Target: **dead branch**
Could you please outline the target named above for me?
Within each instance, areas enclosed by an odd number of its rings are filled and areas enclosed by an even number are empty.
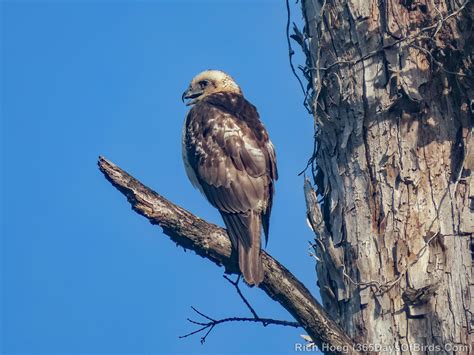
[[[293,327],[298,328],[302,326],[297,322],[282,320],[278,320],[271,318],[260,318],[240,289],[239,283],[241,275],[237,277],[236,281],[232,281],[227,275],[222,276],[231,284],[233,285],[240,298],[244,303],[252,314],[254,318],[244,317],[230,317],[218,320],[212,318],[199,311],[194,307],[191,307],[193,311],[202,317],[208,320],[208,322],[202,322],[187,318],[190,323],[201,326],[198,329],[179,337],[180,339],[188,337],[208,330],[201,338],[201,344],[203,344],[216,325],[232,322],[249,322],[260,323],[265,327],[272,324],[276,325]]]
[[[236,291],[241,299],[255,318],[260,318],[257,314],[253,307],[251,306],[249,302],[243,294],[239,286],[240,276],[242,275],[239,275],[236,281],[232,281],[228,276],[224,275],[224,277],[227,281],[233,285],[236,290]]]
[[[181,336],[178,338],[185,338],[202,332],[207,331],[201,338],[201,345],[206,341],[207,337],[215,327],[220,324],[232,322],[247,322],[260,323],[264,326],[273,325],[277,325],[298,328],[302,326],[297,322],[285,321],[268,318],[252,317],[254,318],[244,317],[230,317],[222,319],[217,320],[210,317],[197,310],[195,307],[191,307],[193,311],[202,317],[208,320],[207,322],[202,322],[194,320],[189,318],[187,319],[190,323],[195,324],[201,326],[200,328],[187,334]]]
[[[98,164],[101,171],[109,182],[126,196],[134,211],[145,217],[153,224],[159,225],[172,241],[187,249],[193,250],[196,254],[224,267],[227,273],[239,273],[236,259],[233,254],[230,241],[224,229],[203,220],[169,201],[141,183],[114,164],[100,156]],[[264,251],[262,256],[265,273],[265,278],[259,287],[271,298],[282,305],[306,331],[321,349],[325,345],[331,345],[337,348],[349,349],[349,354],[354,348],[354,343],[329,316],[301,282],[294,277],[286,268]],[[338,354],[342,352],[333,352]]]

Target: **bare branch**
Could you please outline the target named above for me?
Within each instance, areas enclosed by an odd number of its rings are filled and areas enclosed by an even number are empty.
[[[240,278],[240,274],[238,277],[236,281],[232,281],[228,276],[224,275],[224,278],[235,287],[237,293],[254,317],[255,318],[259,318],[259,317],[254,309],[250,304],[241,291],[239,285],[238,285]]]
[[[285,326],[298,328],[302,326],[299,323],[295,322],[256,317],[252,318],[244,317],[231,317],[218,320],[213,319],[205,315],[193,307],[191,307],[196,313],[210,321],[205,323],[193,320],[188,318],[188,321],[194,324],[202,326],[202,327],[196,330],[181,336],[178,338],[185,338],[204,331],[207,330],[207,331],[203,337],[201,337],[201,345],[205,342],[207,337],[216,325],[232,322],[248,322],[261,323],[265,326],[272,324],[275,325]]]
[[[240,275],[237,277],[236,281],[231,280],[228,276],[224,275],[224,277],[229,283],[233,285],[241,299],[252,314],[254,318],[244,317],[230,317],[218,320],[212,318],[199,311],[194,307],[191,306],[192,310],[202,317],[209,321],[205,323],[188,318],[187,320],[191,323],[202,327],[198,328],[198,329],[179,337],[181,339],[203,332],[207,330],[204,336],[201,337],[201,345],[205,342],[208,336],[217,325],[230,322],[253,322],[260,323],[265,327],[271,324],[298,328],[302,326],[297,322],[279,320],[259,317],[254,309],[245,297],[239,287]]]
[[[169,201],[144,185],[114,164],[100,156],[98,163],[100,169],[107,179],[122,193],[126,196],[133,210],[147,218],[151,223],[159,225],[172,241],[185,248],[193,250],[197,254],[217,264],[224,266],[227,273],[239,273],[237,261],[233,254],[230,241],[225,230],[213,224],[208,223]],[[262,251],[262,258],[265,275],[263,282],[259,286],[268,296],[282,305],[306,331],[321,349],[324,345],[331,345],[338,348],[354,349],[353,342],[329,316],[301,282],[296,279],[289,271],[276,260],[266,253]]]

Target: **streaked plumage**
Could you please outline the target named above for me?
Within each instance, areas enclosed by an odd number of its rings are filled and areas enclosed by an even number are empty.
[[[260,255],[261,244],[260,239],[262,226],[267,240],[274,187],[274,183],[277,178],[276,158],[274,148],[263,125],[260,121],[256,108],[245,99],[239,87],[231,77],[221,71],[206,71],[195,77],[183,97],[193,99],[190,104],[194,105],[187,115],[183,133],[183,158],[188,176],[193,184],[204,194],[211,204],[219,210],[225,223],[233,246],[238,252],[240,269],[248,285],[258,285],[263,279],[264,275]]]

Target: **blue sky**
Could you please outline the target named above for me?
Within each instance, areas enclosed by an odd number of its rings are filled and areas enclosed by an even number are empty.
[[[114,1],[1,2],[2,60],[1,67],[2,101],[2,182],[1,348],[3,354],[291,354],[304,330],[245,324],[230,324],[217,327],[202,346],[197,336],[181,340],[177,337],[195,329],[185,318],[193,316],[191,305],[213,317],[250,316],[234,290],[222,277],[223,271],[207,261],[177,247],[157,228],[132,211],[125,199],[102,177],[96,166],[97,156],[104,155],[171,200],[205,219],[222,225],[219,215],[188,182],[181,159],[181,129],[187,109],[179,98],[194,75],[207,68],[221,69],[231,74],[241,86],[247,98],[256,105],[277,149],[280,178],[277,184],[268,251],[292,271],[316,294],[314,262],[308,255],[308,241],[313,237],[305,222],[303,179],[296,174],[304,168],[312,149],[312,120],[302,107],[302,94],[289,68],[285,34],[286,10],[284,1]],[[242,287],[260,316],[291,320],[291,316],[259,290]],[[293,4],[293,20],[301,22],[299,7]]]

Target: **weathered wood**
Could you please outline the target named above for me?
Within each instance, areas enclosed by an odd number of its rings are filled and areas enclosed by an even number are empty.
[[[175,205],[144,185],[114,164],[103,157],[99,157],[98,165],[101,171],[105,176],[120,192],[126,196],[134,211],[145,217],[153,224],[159,225],[172,241],[185,248],[192,250],[200,256],[208,259],[220,266],[224,266],[226,273],[238,273],[237,261],[232,252],[231,244],[225,229],[206,222],[180,207]],[[317,345],[322,349],[327,345],[347,351],[328,351],[327,353],[341,354],[353,353],[354,343],[329,316],[301,282],[296,279],[286,268],[268,254],[263,251],[263,263],[265,271],[265,277],[259,287],[274,300],[281,304],[309,334]]]
[[[304,0],[302,6],[305,23],[305,49],[308,73],[311,82],[316,131],[316,150],[313,174],[317,192],[307,183],[305,188],[309,220],[315,232],[318,281],[325,307],[351,337],[367,343],[392,347],[437,346],[435,353],[453,353],[449,346],[466,346],[456,353],[466,353],[474,341],[473,261],[474,205],[472,115],[474,95],[472,1],[427,0],[411,1]]]

